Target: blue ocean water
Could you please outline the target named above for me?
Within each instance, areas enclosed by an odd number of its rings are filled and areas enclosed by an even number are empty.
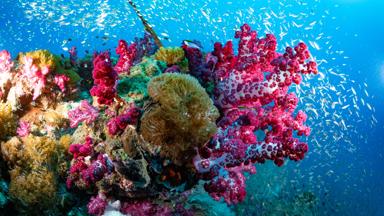
[[[257,165],[258,173],[248,180],[249,187],[247,200],[236,209],[227,209],[240,215],[272,214],[283,215],[276,204],[305,191],[313,192],[318,200],[311,215],[384,215],[384,170],[383,166],[384,142],[384,44],[384,24],[381,18],[384,10],[384,2],[377,0],[288,0],[284,1],[250,0],[241,1],[229,0],[152,0],[135,2],[140,10],[162,39],[165,45],[178,46],[185,39],[195,39],[200,41],[206,51],[211,51],[215,41],[223,42],[233,39],[234,31],[244,23],[249,23],[261,36],[268,32],[277,35],[280,51],[287,45],[293,45],[300,41],[307,43],[313,56],[319,63],[320,75],[304,80],[308,85],[297,91],[302,95],[301,108],[305,110],[309,117],[306,123],[312,127],[312,134],[307,138],[310,148],[310,152],[305,159],[298,164],[291,162],[280,168],[269,165]],[[143,25],[125,0],[90,0],[86,1],[68,0],[37,0],[33,1],[21,0],[2,0],[0,6],[0,50],[8,49],[14,57],[17,53],[38,49],[49,49],[54,53],[67,55],[67,50],[73,46],[78,48],[80,56],[86,51],[114,49],[118,39],[122,38],[128,41],[143,35]],[[307,211],[302,215],[310,215]]]

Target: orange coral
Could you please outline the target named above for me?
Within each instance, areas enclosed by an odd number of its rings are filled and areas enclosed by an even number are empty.
[[[209,140],[212,135],[216,132],[216,126],[215,121],[219,116],[218,110],[213,104],[205,90],[196,79],[189,75],[183,74],[163,74],[152,79],[148,85],[148,93],[152,100],[145,106],[145,110],[141,119],[140,132],[144,139],[148,142],[157,146],[161,146],[160,154],[168,158],[172,159],[174,163],[179,164],[188,163],[194,154],[194,147],[200,147]]]

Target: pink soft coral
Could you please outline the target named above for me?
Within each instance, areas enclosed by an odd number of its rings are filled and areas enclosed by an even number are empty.
[[[14,64],[13,64],[10,53],[8,51],[4,50],[3,50],[1,51],[0,52],[0,74],[4,73],[8,73],[10,71]]]
[[[306,143],[301,142],[292,135],[296,130],[298,136],[309,136],[310,128],[304,125],[306,118],[305,112],[300,111],[294,115],[298,100],[294,93],[288,93],[288,89],[292,83],[300,84],[302,74],[317,73],[316,63],[312,61],[306,61],[310,56],[305,43],[300,43],[293,49],[288,46],[284,54],[276,53],[276,38],[269,33],[265,38],[257,38],[256,32],[251,30],[246,23],[236,34],[235,38],[240,38],[238,56],[234,54],[231,40],[224,46],[216,42],[212,55],[217,59],[215,63],[213,77],[215,84],[214,101],[224,115],[218,123],[219,127],[218,132],[208,144],[199,150],[199,154],[194,159],[195,167],[202,175],[204,179],[211,179],[206,185],[206,190],[216,199],[223,197],[228,204],[236,203],[243,200],[245,196],[243,171],[254,171],[242,169],[247,165],[257,162],[262,163],[266,160],[272,160],[280,167],[286,158],[297,161],[303,159],[308,147]],[[230,185],[235,185],[235,191]],[[223,191],[223,188],[228,188],[228,191]],[[239,167],[244,167],[241,169],[233,170]],[[256,133],[263,134],[258,137]]]
[[[47,79],[47,75],[51,72],[48,66],[43,66],[40,68],[37,66],[33,64],[33,58],[29,56],[23,56],[23,62],[24,62],[23,66],[21,70],[21,77],[28,81],[29,85],[33,92],[33,100],[35,100],[42,94],[42,90],[46,87]]]
[[[79,106],[76,108],[68,112],[68,117],[70,121],[70,127],[74,128],[78,126],[81,122],[84,122],[89,125],[97,119],[99,115],[99,110],[94,107],[86,100],[82,100]]]

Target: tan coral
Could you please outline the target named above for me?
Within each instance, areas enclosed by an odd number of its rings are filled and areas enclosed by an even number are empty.
[[[8,137],[13,135],[16,133],[17,123],[17,116],[12,112],[12,108],[10,104],[6,103],[1,103],[0,101],[0,141],[2,140],[6,140]]]
[[[184,51],[182,48],[178,47],[170,47],[166,48],[162,47],[154,54],[154,57],[156,60],[163,61],[167,63],[167,65],[173,65],[178,63],[184,60],[185,56]]]
[[[50,205],[55,203],[56,193],[56,182],[54,174],[45,168],[43,167],[35,171],[25,173],[19,168],[13,169],[10,173],[11,180],[9,189],[9,193],[12,198],[19,201],[23,206],[30,206],[37,205],[41,207],[46,208]]]
[[[147,103],[144,113],[141,119],[140,132],[144,139],[148,142],[157,146],[161,146],[160,154],[165,157],[172,159],[174,163],[180,165],[190,162],[195,152],[195,147],[200,147],[207,142],[216,131],[216,126],[215,122],[219,115],[218,111],[204,89],[194,77],[184,74],[163,74],[152,79],[148,85],[148,93],[151,98],[151,102]]]

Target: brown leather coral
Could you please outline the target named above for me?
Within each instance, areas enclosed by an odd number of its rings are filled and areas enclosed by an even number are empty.
[[[153,78],[148,84],[148,94],[152,100],[146,104],[144,113],[141,119],[140,132],[144,139],[148,142],[157,146],[161,146],[160,155],[170,159],[176,164],[180,165],[190,162],[195,153],[195,147],[200,147],[209,140],[212,135],[216,132],[216,126],[215,121],[219,115],[218,111],[209,97],[205,90],[196,79],[189,75],[183,74],[163,74]]]

